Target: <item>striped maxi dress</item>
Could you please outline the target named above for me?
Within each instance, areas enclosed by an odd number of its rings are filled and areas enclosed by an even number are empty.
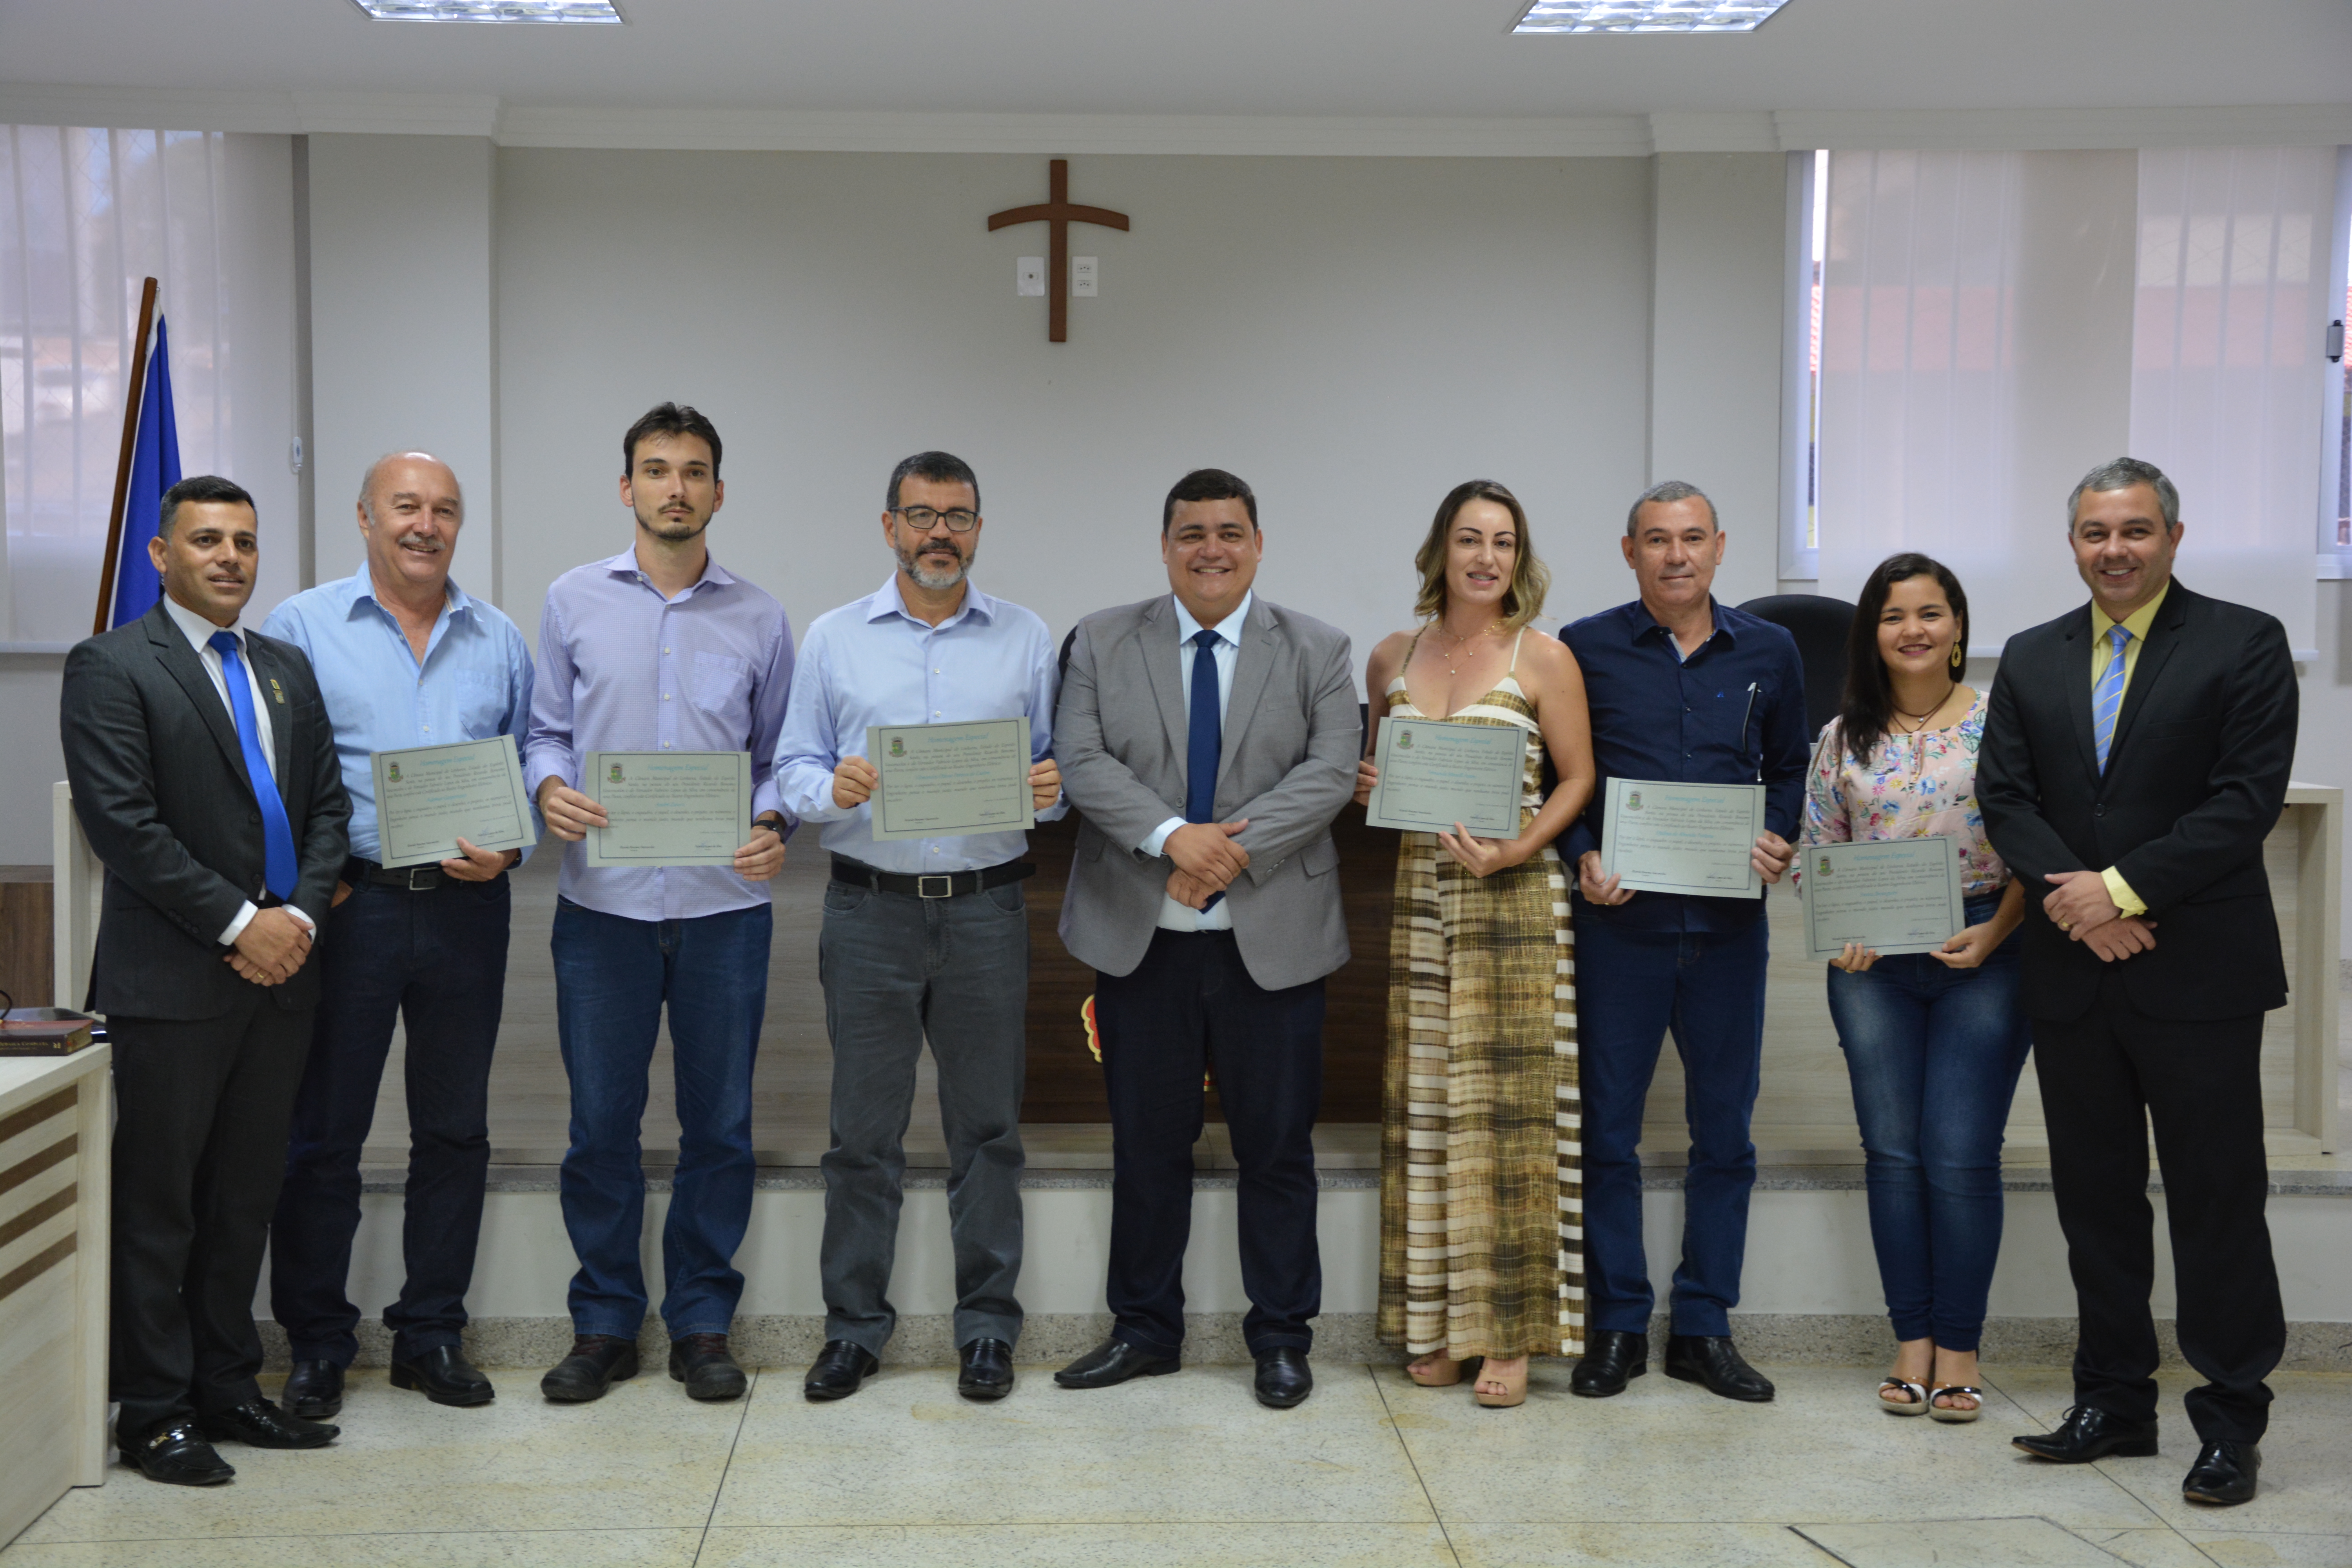
[[[1584,1332],[1580,1152],[1573,944],[1564,867],[1552,845],[1528,862],[1479,879],[1446,856],[1432,834],[1404,833],[1396,873],[1383,1112],[1379,1339],[1417,1356],[1442,1350],[1452,1357],[1582,1353]],[[1448,721],[1519,726],[1527,734],[1522,822],[1541,805],[1542,744],[1533,709],[1513,674]],[[1385,693],[1391,716],[1422,718],[1398,677]]]

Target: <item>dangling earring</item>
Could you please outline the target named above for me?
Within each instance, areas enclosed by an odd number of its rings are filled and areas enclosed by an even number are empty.
[[[1956,641],[1950,660],[1951,667],[1956,672],[1965,668],[1966,652],[1964,645]]]

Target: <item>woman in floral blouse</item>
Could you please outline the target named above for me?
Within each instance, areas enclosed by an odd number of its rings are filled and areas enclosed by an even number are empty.
[[[2022,891],[1987,839],[1975,784],[1987,700],[1962,682],[1968,627],[1967,597],[1951,572],[1926,555],[1903,552],[1876,566],[1863,590],[1850,635],[1842,715],[1824,727],[1809,773],[1804,845],[1937,837],[1950,839],[1961,867],[1966,926],[1936,952],[1888,956],[1849,943],[1828,973],[1828,1001],[1848,1065],[1864,1144],[1872,1237],[1899,1350],[1877,1396],[1889,1413],[1971,1422],[1980,1413],[1976,1359],[2003,1220],[2000,1158],[2004,1124],[2031,1039],[2019,994]]]

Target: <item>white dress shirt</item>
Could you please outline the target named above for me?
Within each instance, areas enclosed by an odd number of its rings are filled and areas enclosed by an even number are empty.
[[[1221,737],[1231,694],[1240,637],[1254,599],[1254,589],[1216,626],[1211,651],[1217,673]],[[1204,911],[1197,910],[1165,894],[1158,927],[1179,931],[1225,931],[1234,928],[1229,899]],[[1198,653],[1192,639],[1204,629],[1178,598],[1172,600],[1180,637],[1179,661],[1185,710],[1190,715],[1193,667]],[[1169,836],[1187,822],[1180,814],[1160,824],[1138,848],[1147,857],[1160,857]]]
[[[224,629],[236,637],[255,719],[258,745],[274,784],[277,780],[274,735],[268,707],[261,690],[247,641],[247,633],[239,622],[222,628],[165,595],[163,601],[168,616],[189,642],[211,680],[234,732],[236,726],[236,711],[226,682],[224,661],[219,652],[210,646],[210,638]],[[257,907],[247,900],[216,940],[222,946],[231,946],[257,911]],[[310,919],[289,904],[287,911],[306,927],[312,927]]]

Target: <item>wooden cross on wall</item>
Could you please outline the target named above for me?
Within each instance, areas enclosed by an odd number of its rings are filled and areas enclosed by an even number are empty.
[[[1068,163],[1064,158],[1050,161],[1049,202],[1018,207],[991,215],[987,222],[990,232],[1014,225],[1043,221],[1048,224],[1050,236],[1047,288],[1049,302],[1049,342],[1066,342],[1067,300],[1069,296],[1067,225],[1081,221],[1126,232],[1129,227],[1129,216],[1104,208],[1073,205],[1068,200]]]

